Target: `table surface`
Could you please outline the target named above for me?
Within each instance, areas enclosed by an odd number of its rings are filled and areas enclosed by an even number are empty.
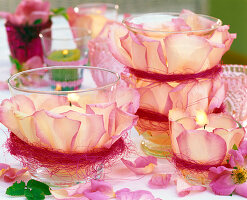
[[[114,187],[114,191],[124,188],[129,188],[132,190],[147,190],[151,192],[157,198],[169,200],[177,199],[186,200],[217,200],[244,199],[244,198],[236,195],[230,196],[218,196],[213,194],[209,189],[203,192],[194,192],[185,197],[178,197],[176,190],[176,186],[171,183],[167,188],[163,189],[150,189],[147,184],[151,177],[151,175],[141,176],[136,176],[135,174],[124,167],[122,163],[120,163],[115,166],[109,170],[107,170],[105,177],[106,181],[112,182]],[[4,20],[0,20],[0,40],[1,38],[0,47],[0,81],[8,80],[10,69],[9,52],[4,25]],[[8,153],[4,147],[4,144],[8,136],[8,132],[7,128],[0,124],[0,163],[5,163],[14,166],[20,167],[20,164]],[[168,173],[174,171],[169,162],[164,159],[158,159],[158,166],[155,171],[155,173]],[[24,200],[26,197],[20,197],[12,198],[5,194],[6,188],[11,184],[3,182],[0,178],[0,199],[3,200],[15,199],[18,200]],[[130,136],[136,145],[138,155],[143,155],[139,147],[141,136],[140,138],[134,128],[130,131]],[[63,27],[68,25],[66,21],[62,18],[58,17],[53,19],[53,26],[58,27]],[[4,91],[0,91],[0,101],[11,96],[8,90]],[[50,197],[45,198],[48,199],[55,199]],[[121,173],[121,177],[117,176]]]

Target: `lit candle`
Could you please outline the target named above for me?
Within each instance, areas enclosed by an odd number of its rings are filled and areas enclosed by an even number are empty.
[[[204,111],[200,110],[201,111],[197,111],[196,114],[196,119],[195,117],[196,122],[199,126],[203,126],[203,127],[196,129],[199,130],[205,130],[209,132],[211,132],[215,129],[211,127],[209,127],[207,126],[209,122],[208,119],[207,115]]]
[[[51,110],[51,112],[58,113],[58,114],[63,113],[70,111],[73,111],[81,113],[85,113],[85,110],[83,108],[73,105],[72,102],[78,102],[80,97],[78,96],[80,95],[73,93],[69,93],[67,97],[69,102],[69,106],[67,105],[59,106]]]

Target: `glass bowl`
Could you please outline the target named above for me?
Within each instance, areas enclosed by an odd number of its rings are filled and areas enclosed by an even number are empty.
[[[114,150],[115,143],[108,149],[98,143],[101,137],[106,137],[107,131],[101,132],[97,129],[103,126],[99,124],[105,122],[100,118],[105,116],[105,112],[101,110],[104,106],[115,102],[115,94],[120,77],[117,73],[104,69],[87,66],[53,66],[24,71],[16,74],[9,78],[8,82],[10,92],[12,96],[11,100],[5,100],[15,107],[13,107],[13,118],[19,122],[16,128],[10,127],[11,132],[9,141],[14,148],[10,148],[10,153],[19,159],[24,166],[27,167],[31,175],[37,179],[54,186],[67,186],[93,179],[97,179],[101,177],[105,162]],[[70,87],[65,91],[61,90],[61,82],[54,79],[54,75],[66,74],[66,78],[70,80],[70,76],[77,76],[84,80],[78,87],[78,82],[74,83],[70,81]],[[103,113],[101,115],[97,114],[97,108]],[[103,152],[104,156],[99,155]],[[73,73],[69,71],[73,69]],[[94,137],[91,136],[94,132]],[[97,103],[98,106],[94,107]],[[98,137],[96,133],[99,133]]]

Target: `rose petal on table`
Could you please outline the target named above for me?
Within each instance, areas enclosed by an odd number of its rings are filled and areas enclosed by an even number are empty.
[[[220,164],[224,159],[226,154],[227,148],[226,142],[219,136],[215,134],[208,132],[205,130],[188,130],[190,131],[185,131],[180,134],[177,138],[177,142],[179,147],[180,155],[183,159],[188,160],[192,160],[196,162],[202,163],[213,164]]]
[[[155,199],[155,198],[152,194],[151,192],[144,190],[131,191],[130,189],[126,188],[116,191],[116,199],[119,200],[128,200],[126,199],[131,200],[157,200],[159,199]]]
[[[15,180],[16,178],[22,176],[25,172],[26,174],[27,168],[18,169],[14,168],[10,168],[8,169],[7,169],[3,175],[3,178],[5,182],[11,182]]]
[[[192,191],[202,192],[206,190],[206,187],[201,186],[197,185],[192,185],[185,181],[183,178],[177,177],[176,182],[177,186],[176,188],[178,196],[183,197],[187,195]]]
[[[151,188],[154,187],[154,188],[158,187],[159,188],[163,188],[167,187],[171,179],[171,174],[154,174],[149,181],[148,184]]]
[[[199,72],[212,48],[211,44],[204,38],[193,35],[179,34],[172,34],[168,36],[164,39],[164,40],[167,56],[167,61],[169,66],[168,69],[168,73],[195,73]]]
[[[57,199],[63,200],[64,199],[83,200],[88,200],[88,198],[83,196],[85,195],[82,193],[87,189],[89,188],[89,184],[80,183],[71,187],[65,188],[54,190],[50,190],[51,194]]]
[[[5,171],[9,169],[10,167],[10,165],[4,163],[0,163],[0,178],[5,172]]]
[[[238,128],[231,131],[226,130],[226,129],[221,128],[218,128],[214,129],[213,133],[218,135],[222,137],[226,142],[227,146],[227,152],[232,149],[235,144],[238,147],[240,143],[243,139],[245,134],[245,132],[244,128]]]
[[[91,183],[91,192],[98,192],[96,191],[100,192],[105,195],[109,198],[114,197],[115,193],[114,193],[112,185],[107,182],[106,182],[102,180],[93,180],[92,178]]]
[[[39,111],[37,111],[34,115],[34,123],[37,137],[39,138],[41,142],[57,150],[60,150],[68,152],[71,151],[72,147],[72,143],[73,137],[77,135],[81,124],[81,122],[76,120],[72,120],[67,118],[62,115],[58,114],[57,115],[49,113],[43,110]]]
[[[5,81],[0,81],[0,90],[8,90],[9,86],[8,88],[8,83]]]
[[[148,174],[152,172],[156,166],[157,164],[157,158],[156,158],[152,156],[148,156],[146,157],[140,156],[133,162],[126,160],[122,158],[121,160],[125,166],[136,174],[139,175]]]
[[[93,200],[93,199],[97,200],[95,199],[100,200],[107,200],[109,199],[106,195],[101,192],[98,191],[92,192],[88,190],[84,191],[85,198],[86,197],[91,200],[91,199]]]

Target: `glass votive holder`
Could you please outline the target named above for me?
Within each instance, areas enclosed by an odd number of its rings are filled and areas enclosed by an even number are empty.
[[[24,71],[14,75],[8,80],[10,92],[12,96],[11,100],[7,100],[1,105],[4,107],[13,104],[12,111],[1,113],[12,118],[16,123],[5,121],[1,121],[11,132],[7,145],[9,152],[19,160],[23,166],[27,167],[31,175],[37,179],[52,185],[59,186],[66,186],[93,179],[97,179],[101,177],[103,168],[119,156],[125,151],[124,142],[117,130],[118,125],[114,125],[116,129],[108,129],[108,124],[114,121],[118,114],[112,115],[116,111],[115,94],[119,80],[120,79],[117,73],[99,68],[83,66],[64,66],[60,67],[47,67]],[[84,80],[80,87],[80,90],[60,91],[53,87],[54,81],[51,79],[53,70],[63,70],[65,69],[76,69],[80,75],[83,69],[83,76]],[[40,77],[42,84],[27,84],[27,80],[37,75]],[[110,78],[102,80],[96,84],[93,75],[98,72]],[[114,139],[110,137],[115,134]]]
[[[13,58],[18,60],[21,64],[28,60],[30,58],[34,56],[39,56],[42,60],[43,58],[43,52],[41,42],[39,35],[39,33],[43,30],[51,27],[52,23],[50,20],[48,22],[44,24],[30,25],[15,25],[7,21],[5,24],[6,31],[7,33],[7,37],[10,51]]]
[[[213,114],[208,114],[199,110],[196,116],[188,116],[180,111],[178,110],[171,110],[169,114],[170,124],[170,129],[172,148],[173,154],[171,159],[181,175],[191,183],[197,185],[208,186],[210,182],[208,177],[209,169],[212,167],[217,167],[222,165],[226,165],[230,156],[228,152],[235,147],[238,147],[245,135],[245,130],[231,115],[223,113]],[[179,119],[175,118],[179,117]]]
[[[78,28],[72,27],[74,28],[62,28],[46,29],[41,32],[40,35],[42,42],[44,54],[44,61],[47,66],[81,66],[87,64],[88,60],[88,42],[90,39],[90,35],[88,31],[82,28]],[[61,90],[68,90],[79,89],[80,83],[82,80],[78,74],[77,69],[69,69],[63,70],[54,70],[52,74],[53,81],[60,82]],[[75,83],[79,83],[76,85]]]
[[[171,148],[171,142],[169,134],[169,130],[168,113],[171,108],[184,106],[183,103],[176,104],[177,97],[171,99],[170,93],[177,90],[185,85],[205,79],[212,79],[208,74],[213,74],[218,76],[218,72],[209,73],[210,70],[219,70],[220,67],[216,66],[220,60],[221,56],[216,57],[214,61],[209,61],[210,65],[204,61],[209,60],[212,55],[206,50],[208,53],[198,57],[195,63],[193,55],[197,55],[198,49],[202,49],[206,46],[199,42],[211,37],[222,24],[221,20],[209,16],[199,15],[191,12],[185,13],[150,13],[130,16],[124,19],[123,23],[127,29],[122,35],[120,31],[114,36],[120,38],[116,45],[119,51],[114,51],[116,58],[119,54],[119,60],[124,61],[130,75],[127,78],[128,82],[140,92],[140,107],[137,113],[139,120],[136,129],[143,137],[141,144],[143,151],[147,154],[159,157],[169,157]],[[208,98],[207,92],[202,98]],[[187,97],[185,92],[183,96]]]
[[[73,8],[68,8],[67,12],[68,16],[68,20],[71,27],[81,27],[86,29],[90,31],[92,35],[92,38],[96,37],[100,32],[103,28],[106,22],[110,21],[108,20],[116,21],[118,17],[118,12],[119,6],[115,4],[107,3],[85,3],[77,6]]]

